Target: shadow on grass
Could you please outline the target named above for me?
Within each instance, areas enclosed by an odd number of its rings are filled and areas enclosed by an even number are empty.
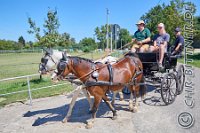
[[[48,82],[44,80],[39,78],[40,79],[34,79],[30,80],[30,82],[35,84],[39,84],[43,82]]]

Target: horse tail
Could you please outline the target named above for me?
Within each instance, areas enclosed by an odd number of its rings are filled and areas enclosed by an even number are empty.
[[[140,92],[142,100],[144,100],[145,96],[147,92],[147,88],[146,84],[143,83],[145,83],[145,79],[143,75],[142,74],[142,78],[140,83],[142,83],[142,85],[140,85]]]

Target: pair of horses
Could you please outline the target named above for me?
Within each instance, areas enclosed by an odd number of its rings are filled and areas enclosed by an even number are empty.
[[[49,49],[44,49],[45,52],[44,57],[41,58],[41,63],[39,65],[39,73],[40,73],[42,77],[42,75],[51,74],[51,78],[52,80],[57,76],[56,73],[52,73],[52,71],[54,71],[56,66],[58,65],[59,61],[63,58],[63,54],[67,56],[71,56],[69,54],[65,53],[64,53],[60,51]],[[79,86],[79,88],[78,86],[74,92],[69,108],[67,115],[66,115],[68,119],[70,118],[72,111],[72,110],[80,92],[81,90],[86,97],[88,101],[90,106],[90,111],[92,108],[92,102],[90,96],[86,90],[83,86]],[[110,56],[106,56],[100,59],[95,61],[97,64],[101,63],[105,64],[109,62],[110,63],[112,64],[116,62],[117,60],[117,58]],[[121,100],[123,100],[123,93],[120,91],[116,91],[114,92],[113,93],[112,104],[114,104],[117,93],[119,93],[120,99]]]
[[[145,87],[140,87],[139,83],[144,82],[143,73],[141,72],[143,68],[142,69],[142,64],[138,57],[134,55],[134,56],[129,54],[125,56],[114,64],[112,65],[108,65],[100,63],[94,63],[93,61],[86,59],[78,57],[65,56],[64,53],[62,59],[59,63],[58,62],[56,74],[58,77],[58,79],[64,79],[68,74],[72,73],[86,85],[86,88],[90,95],[94,96],[94,103],[91,110],[92,114],[92,119],[89,120],[86,127],[91,128],[95,118],[96,118],[96,113],[98,108],[101,101],[104,100],[105,102],[113,113],[113,115],[112,119],[116,119],[117,117],[116,109],[114,108],[106,94],[109,90],[114,91],[114,92],[122,90],[125,85],[129,88],[133,95],[135,96],[135,103],[133,108],[133,102],[132,97],[129,103],[130,110],[136,112],[138,107],[138,101],[137,97],[141,89],[142,95],[143,97],[145,93]],[[101,84],[103,85],[97,84],[90,85],[87,83],[100,83],[98,82],[102,83],[104,82],[110,84]],[[68,117],[65,117],[64,121],[67,121]]]

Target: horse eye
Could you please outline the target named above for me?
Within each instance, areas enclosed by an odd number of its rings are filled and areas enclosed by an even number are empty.
[[[41,58],[41,62],[44,63],[45,62],[45,58]]]
[[[42,58],[41,61],[42,63],[47,64],[48,60],[49,59]]]

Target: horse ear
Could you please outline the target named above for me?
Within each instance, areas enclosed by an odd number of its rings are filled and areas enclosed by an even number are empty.
[[[64,51],[64,55],[67,56],[67,51]]]
[[[46,53],[52,55],[53,54],[53,50],[50,48],[49,47],[46,51],[48,52]]]
[[[62,53],[62,59],[60,59],[66,61],[67,59],[67,57],[65,53],[66,52]]]

